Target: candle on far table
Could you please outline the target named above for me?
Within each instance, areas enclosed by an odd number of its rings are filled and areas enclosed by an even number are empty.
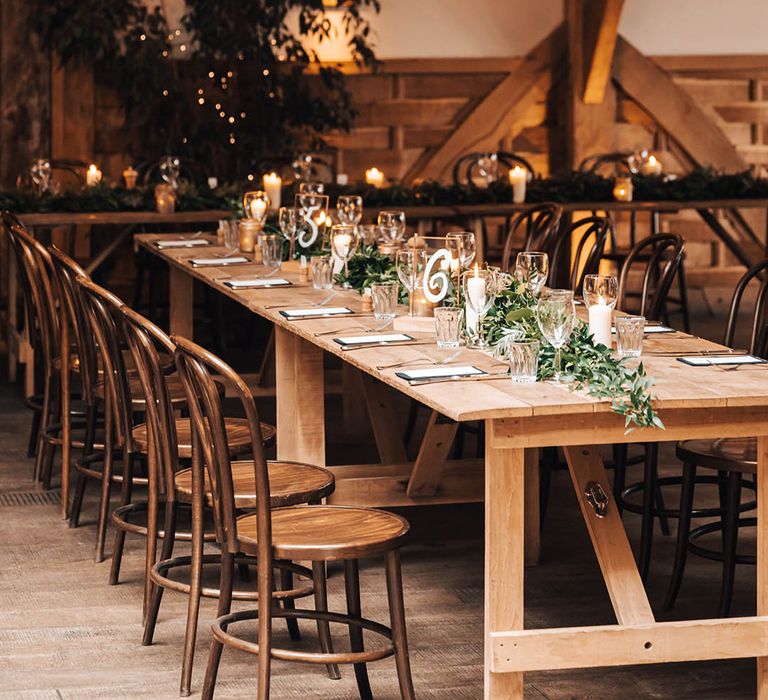
[[[124,179],[126,188],[129,189],[133,189],[136,184],[138,176],[138,171],[134,169],[132,165],[130,165],[123,171],[122,175]]]
[[[633,185],[631,177],[616,177],[613,189],[613,196],[616,201],[624,201],[631,202],[633,199]]]
[[[663,168],[661,161],[653,154],[649,154],[642,166],[641,170],[643,175],[657,176],[662,174]]]
[[[263,188],[269,198],[270,204],[269,209],[275,211],[279,209],[281,205],[281,200],[282,178],[276,173],[271,171],[271,173],[263,175]]]
[[[365,173],[365,179],[366,183],[375,187],[380,188],[384,186],[384,173],[377,168],[373,167],[366,170]]]
[[[97,186],[101,181],[103,176],[102,172],[95,164],[91,164],[88,168],[86,174],[86,185],[90,187]]]
[[[516,164],[508,173],[509,182],[513,189],[513,203],[524,203],[525,199],[528,171],[524,168]]]
[[[611,344],[612,312],[611,306],[605,303],[602,299],[599,303],[593,304],[588,308],[589,320],[589,330],[593,337],[595,342],[610,348]]]

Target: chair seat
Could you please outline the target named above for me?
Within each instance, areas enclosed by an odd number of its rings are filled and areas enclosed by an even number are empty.
[[[382,554],[400,547],[409,530],[408,522],[400,516],[379,509],[337,506],[294,506],[287,508],[279,508],[272,511],[272,539],[274,556],[278,559],[297,560],[345,560]],[[247,514],[237,519],[238,541],[243,552],[258,555],[256,514]]]
[[[240,418],[225,418],[225,427],[230,455],[243,454],[251,450],[250,432],[247,420]],[[176,418],[175,423],[179,458],[192,458],[192,433],[191,422],[189,418]],[[140,452],[146,453],[148,449],[147,424],[143,422],[132,429],[133,448]],[[276,430],[274,426],[261,422],[261,428],[264,446],[271,446],[275,440]]]
[[[756,474],[757,464],[757,438],[753,437],[740,438],[699,439],[682,441],[677,444],[676,451],[678,458],[685,462],[691,462],[701,466],[726,471],[737,471],[752,474]]]
[[[268,461],[270,492],[272,507],[288,506],[318,500],[332,493],[334,488],[334,475],[326,469],[311,465],[293,462],[279,461]],[[232,462],[231,466],[234,486],[236,507],[240,509],[256,508],[256,492],[254,463],[250,460]],[[179,470],[175,477],[176,490],[181,500],[190,503],[192,495],[192,469]],[[207,505],[213,507],[213,500],[208,473],[205,472],[205,488]]]

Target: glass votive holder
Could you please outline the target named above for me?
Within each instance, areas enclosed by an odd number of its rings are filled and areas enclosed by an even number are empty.
[[[329,255],[323,255],[319,256],[314,256],[310,258],[310,264],[312,272],[312,282],[315,289],[327,290],[332,288],[333,280],[332,281],[333,271],[333,258]]]
[[[641,357],[645,326],[646,319],[641,316],[618,316],[615,320],[617,353],[620,358],[626,358]]]
[[[283,239],[274,234],[265,234],[260,237],[261,248],[262,252],[263,265],[267,268],[273,270],[280,269],[282,262],[282,247]]]
[[[376,319],[383,320],[391,320],[395,318],[396,314],[398,298],[399,286],[398,282],[383,282],[381,283],[373,283],[370,288],[371,290],[373,314]]]
[[[238,221],[233,219],[220,222],[224,247],[230,250],[236,250],[239,246],[239,225]]]
[[[511,341],[509,345],[509,353],[510,375],[513,382],[520,383],[532,383],[537,381],[538,368],[540,351],[540,340],[530,339],[532,340],[523,340]]]
[[[435,318],[436,338],[436,343],[439,348],[455,348],[460,346],[460,339],[462,312],[461,308],[450,306],[436,307],[433,313]]]

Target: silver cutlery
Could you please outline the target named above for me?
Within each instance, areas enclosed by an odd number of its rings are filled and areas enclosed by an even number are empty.
[[[429,361],[428,358],[421,358],[404,361],[387,365],[377,365],[376,370],[392,369],[402,367],[411,364],[422,364],[430,366],[436,366],[448,364],[457,358],[461,354],[461,349],[440,360]]]
[[[383,323],[383,324],[370,328],[361,325],[357,325],[350,328],[346,328],[314,333],[314,337],[319,337],[341,333],[350,332],[354,330],[362,330],[366,333],[377,332],[386,328],[392,322],[388,320]]]
[[[409,386],[418,386],[441,383],[452,382],[475,381],[473,382],[501,379],[510,377],[508,369],[501,372],[488,373],[481,375],[453,376],[414,380],[409,381]]]
[[[383,346],[409,346],[430,345],[434,346],[434,340],[430,340],[426,341],[419,341],[415,342],[411,341],[384,341],[367,343],[345,346],[341,346],[341,350],[347,352],[362,349],[372,349],[379,348]]]

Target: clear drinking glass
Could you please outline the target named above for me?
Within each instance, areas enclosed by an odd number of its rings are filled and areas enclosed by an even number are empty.
[[[386,242],[390,243],[399,241],[403,238],[406,228],[406,217],[403,211],[385,210],[379,212],[377,221],[382,239]]]
[[[575,318],[574,294],[571,290],[550,289],[542,292],[537,305],[536,315],[538,324],[543,336],[555,349],[554,370],[555,368],[554,381],[561,382],[561,354],[562,348],[568,341],[574,328]]]
[[[446,239],[453,239],[458,241],[460,269],[464,270],[469,269],[476,256],[476,240],[474,232],[462,231],[453,231],[446,234]]]
[[[477,326],[478,340],[471,346],[480,349],[484,349],[488,347],[483,331],[483,323],[485,316],[493,304],[496,292],[495,272],[491,270],[480,269],[476,265],[474,270],[464,272],[464,293],[467,305],[477,315]]]
[[[239,248],[239,222],[233,219],[220,222],[222,224],[223,240],[224,247],[230,250],[235,250]]]
[[[303,194],[317,194],[322,195],[324,192],[324,183],[320,182],[300,182],[298,186],[298,193]]]
[[[390,320],[395,319],[398,299],[399,282],[383,282],[371,284],[371,292],[374,317],[381,320]]]
[[[297,231],[297,223],[299,214],[295,207],[290,207],[284,206],[279,208],[278,215],[278,223],[282,234],[289,242],[289,260],[293,260],[295,242]]]
[[[396,251],[396,268],[398,277],[407,290],[409,295],[409,316],[414,316],[414,291],[423,284],[424,274],[427,261],[426,251],[422,249],[411,248]]]
[[[646,319],[641,316],[619,316],[615,318],[616,336],[616,344],[617,352],[620,358],[637,357],[641,357],[643,342],[645,325]]]
[[[326,290],[332,288],[333,258],[329,255],[321,255],[319,256],[314,256],[310,258],[310,264],[312,272],[312,281],[314,289]]]
[[[338,259],[342,260],[344,264],[344,277],[345,275],[344,289],[352,287],[346,279],[348,276],[348,262],[354,255],[357,250],[359,243],[359,232],[357,226],[353,225],[334,225],[331,229],[331,246],[332,250]]]
[[[275,272],[280,269],[282,262],[282,239],[276,235],[272,234],[265,234],[260,237],[261,241],[261,247],[264,267],[271,271]]]
[[[434,313],[436,333],[436,343],[439,348],[454,348],[459,347],[462,315],[460,307],[446,306],[434,308]]]
[[[518,281],[524,283],[529,292],[535,296],[539,296],[547,280],[549,268],[548,254],[541,252],[520,252],[517,256],[515,266],[515,276]]]
[[[537,381],[537,377],[540,349],[540,341],[535,339],[528,340],[519,340],[510,342],[509,350],[510,375],[513,382],[522,383],[532,383]]]
[[[339,223],[347,225],[358,225],[362,219],[363,211],[363,200],[361,196],[351,195],[340,195],[337,200],[337,214]]]

